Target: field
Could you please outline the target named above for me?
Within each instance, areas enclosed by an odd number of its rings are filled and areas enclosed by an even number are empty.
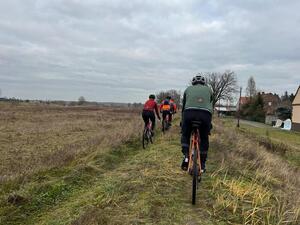
[[[17,176],[27,176],[43,169],[47,169],[66,165],[76,159],[88,154],[93,151],[95,146],[109,147],[118,145],[132,137],[137,135],[136,130],[140,128],[141,122],[138,117],[139,113],[137,110],[129,110],[117,108],[113,109],[108,108],[86,107],[69,107],[37,105],[18,105],[2,104],[0,110],[0,152],[2,161],[0,169],[0,176],[1,180],[11,179]]]
[[[116,108],[43,106],[35,105],[0,105],[0,118],[1,178],[0,205],[0,224],[153,224],[295,224],[299,224],[300,206],[299,198],[300,176],[298,167],[285,158],[254,141],[247,131],[242,132],[233,128],[228,121],[215,119],[212,133],[208,165],[208,172],[204,175],[198,194],[197,206],[191,206],[191,178],[179,168],[181,160],[179,118],[176,118],[170,131],[164,135],[157,131],[154,145],[144,151],[141,147],[140,138],[142,126],[139,110]]]

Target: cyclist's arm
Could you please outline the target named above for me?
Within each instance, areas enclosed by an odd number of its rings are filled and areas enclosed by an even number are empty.
[[[161,119],[158,111],[158,107],[156,103],[155,105],[155,111],[156,115],[159,120]]]
[[[182,109],[181,118],[181,122],[183,119],[183,113],[185,108],[186,100],[186,92],[184,92],[182,103]]]
[[[184,111],[186,102],[186,94],[185,92],[183,96],[182,107],[182,113]]]
[[[163,103],[164,102],[162,102],[159,107],[159,111],[161,112],[162,111]]]

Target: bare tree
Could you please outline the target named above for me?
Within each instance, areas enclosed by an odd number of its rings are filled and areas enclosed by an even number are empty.
[[[160,91],[160,92],[156,94],[156,98],[158,103],[159,103],[164,100],[167,96],[171,96],[174,101],[175,102],[177,106],[179,106],[181,102],[181,92],[173,89],[165,91]]]
[[[203,75],[207,77],[207,81],[208,85],[210,85],[213,91],[213,105],[214,105],[220,100],[227,100],[232,101],[234,97],[234,95],[237,91],[237,79],[235,73],[232,71],[225,71],[224,73],[220,73],[214,72],[203,74]]]
[[[251,98],[257,94],[256,85],[255,81],[252,75],[248,80],[248,84],[246,90],[246,95],[250,97]]]

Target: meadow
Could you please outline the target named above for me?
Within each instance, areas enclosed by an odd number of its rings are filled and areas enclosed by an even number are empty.
[[[299,197],[300,183],[299,167],[275,151],[271,151],[253,138],[247,130],[233,128],[227,120],[214,118],[214,128],[211,136],[207,171],[204,175],[198,191],[198,198],[195,206],[191,206],[191,177],[180,169],[181,158],[179,116],[175,117],[171,130],[164,134],[157,130],[153,144],[143,151],[141,144],[141,131],[143,126],[139,109],[125,108],[106,108],[86,106],[76,107],[29,105],[1,105],[1,126],[0,130],[1,142],[1,165],[0,224],[70,224],[74,225],[119,224],[202,224],[262,224],[273,225],[288,224],[297,225],[300,221],[300,201]],[[6,141],[10,138],[11,142]]]

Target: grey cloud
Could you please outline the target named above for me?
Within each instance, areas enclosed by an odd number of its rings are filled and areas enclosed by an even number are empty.
[[[91,100],[112,101],[142,101],[150,93],[169,88],[184,89],[192,76],[198,71],[222,71],[229,69],[236,71],[241,86],[245,85],[249,76],[253,75],[261,89],[282,93],[286,90],[293,92],[300,83],[299,69],[300,53],[300,32],[298,28],[300,19],[298,11],[300,4],[298,0],[284,1],[252,1],[248,0],[198,1],[194,0],[182,1],[152,1],[90,0],[85,1],[73,0],[12,0],[0,2],[0,86],[3,95],[31,98],[54,99],[76,99],[80,94]],[[284,79],[285,85],[281,85]]]

